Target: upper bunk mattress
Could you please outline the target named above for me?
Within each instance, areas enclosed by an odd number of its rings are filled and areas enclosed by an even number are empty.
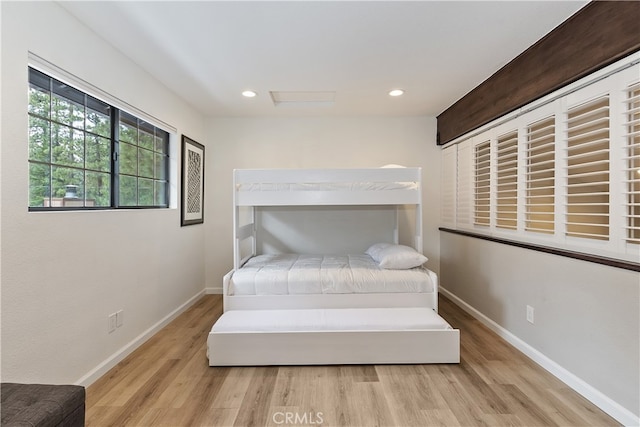
[[[338,255],[273,254],[254,256],[241,268],[235,271],[231,278],[229,291],[230,295],[276,295],[301,294],[387,293],[429,293],[434,291],[434,284],[426,269],[420,267],[404,270],[383,269],[367,254]]]

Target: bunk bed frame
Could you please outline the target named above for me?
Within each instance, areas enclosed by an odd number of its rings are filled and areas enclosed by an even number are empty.
[[[270,206],[394,206],[396,215],[393,237],[394,243],[399,241],[398,221],[398,210],[404,205],[415,206],[415,220],[412,246],[422,254],[422,196],[420,168],[368,168],[364,169],[260,169],[256,170],[240,169],[234,170],[233,189],[234,269],[223,277],[224,310],[249,309],[332,308],[363,307],[430,307],[437,311],[438,279],[434,272],[428,271],[435,288],[433,293],[372,294],[308,295],[248,296],[241,295],[229,296],[229,286],[233,272],[241,267],[247,260],[256,255],[257,230],[256,223],[256,208]],[[249,220],[241,221],[241,208],[248,209]],[[385,186],[386,182],[394,185]],[[249,243],[243,247],[243,242]]]
[[[438,278],[434,272],[427,270],[435,289],[429,293],[342,294],[288,295],[230,295],[230,286],[233,274],[251,258],[257,255],[257,234],[256,209],[262,207],[285,206],[395,206],[396,221],[393,235],[394,243],[399,243],[398,210],[407,204],[415,207],[415,222],[412,246],[422,254],[422,203],[421,168],[392,168],[342,169],[271,169],[233,170],[233,235],[234,268],[223,277],[224,314],[213,327],[208,340],[208,355],[211,366],[230,365],[371,363],[459,363],[459,331],[452,328],[438,316]],[[324,317],[343,313],[334,310],[357,310],[352,325],[342,325],[340,330],[320,326],[311,330],[293,327],[289,330],[269,330],[270,317],[283,309],[293,322],[300,320],[303,324],[321,310]],[[360,327],[360,321],[374,318],[389,310],[399,310],[394,314],[421,313],[415,309],[429,309],[411,320],[412,330],[397,325],[391,330],[368,329]],[[229,312],[236,316],[244,311],[267,328],[259,331],[238,329],[224,316]],[[433,315],[441,322],[436,326],[424,319]]]

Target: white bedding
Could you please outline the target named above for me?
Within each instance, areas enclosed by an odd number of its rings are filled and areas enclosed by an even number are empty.
[[[266,332],[299,331],[365,331],[381,331],[451,329],[451,326],[431,309],[427,308],[367,308],[363,309],[353,308],[351,309],[317,309],[295,310],[234,310],[224,313],[213,326],[211,332]]]
[[[382,268],[367,254],[340,255],[273,254],[255,256],[231,276],[229,295],[276,295],[301,294],[387,293],[433,293],[434,285],[427,271],[421,267],[404,270],[388,270]]]

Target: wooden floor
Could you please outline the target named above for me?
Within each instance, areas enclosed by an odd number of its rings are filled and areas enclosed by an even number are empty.
[[[206,337],[212,325],[222,311],[221,295],[207,295],[87,389],[86,426],[289,426],[293,425],[358,426],[606,426],[619,424],[487,329],[444,297],[440,301],[440,314],[453,326],[461,330],[461,364],[446,365],[309,366],[305,367],[209,367],[206,355]]]

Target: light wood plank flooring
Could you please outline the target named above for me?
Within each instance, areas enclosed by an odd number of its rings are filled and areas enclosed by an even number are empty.
[[[310,366],[306,367],[209,367],[206,355],[206,338],[211,327],[222,311],[222,300],[220,295],[207,295],[87,389],[86,426],[284,426],[297,425],[354,426],[610,426],[618,423],[516,350],[444,297],[440,299],[440,314],[453,326],[461,330],[461,364],[445,365]]]

